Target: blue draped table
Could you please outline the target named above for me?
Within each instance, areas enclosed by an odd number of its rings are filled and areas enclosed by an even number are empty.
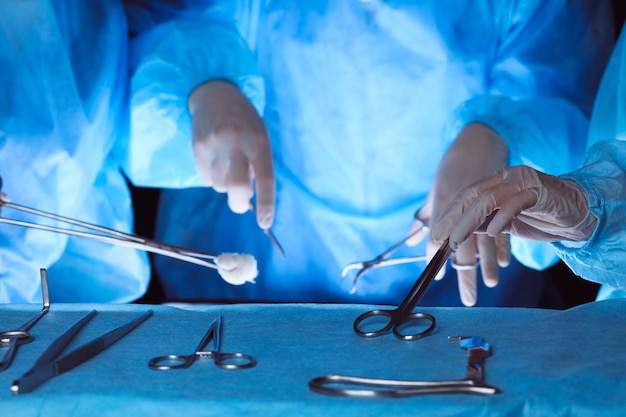
[[[626,299],[591,303],[564,311],[510,308],[432,308],[418,309],[435,315],[438,323],[436,331],[426,338],[410,342],[400,341],[390,336],[365,340],[352,331],[353,319],[371,307],[362,305],[278,304],[206,305],[185,309],[168,306],[52,304],[50,311],[30,330],[36,340],[21,346],[11,367],[0,374],[0,408],[3,416],[224,416],[239,415],[288,416],[377,416],[458,416],[462,415],[533,416],[593,416],[626,415]],[[339,374],[390,379],[436,380],[465,378],[468,352],[446,339],[451,335],[481,336],[493,347],[493,355],[486,359],[486,382],[501,389],[502,393],[487,397],[463,394],[443,394],[394,399],[348,398],[321,395],[310,391],[307,384],[312,378],[328,374]],[[31,393],[13,396],[10,391],[11,383],[29,369],[42,351],[63,331],[92,308],[99,312],[81,332],[69,349],[110,330],[149,309],[155,314],[135,330],[106,351],[69,372],[52,379]],[[229,372],[216,367],[212,360],[199,360],[186,370],[156,371],[147,368],[148,359],[159,355],[191,353],[217,314],[223,316],[222,351],[249,353],[259,361],[255,368]],[[0,305],[0,330],[10,330],[20,325],[40,310],[40,305]]]

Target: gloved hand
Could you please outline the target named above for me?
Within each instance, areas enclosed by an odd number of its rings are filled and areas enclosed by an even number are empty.
[[[424,206],[418,215],[419,220],[415,221],[409,234],[421,225],[420,220],[428,224],[462,188],[479,179],[492,174],[506,165],[508,161],[508,149],[506,143],[492,130],[486,125],[476,123],[465,126],[440,162],[434,183]],[[474,306],[477,298],[477,275],[476,268],[478,255],[484,283],[490,288],[498,284],[499,266],[508,266],[510,259],[510,244],[508,236],[503,235],[495,237],[484,235],[475,235],[470,239],[465,239],[457,245],[453,265],[457,271],[460,298],[465,306]],[[430,237],[427,247],[427,254],[430,260],[441,243],[442,239],[438,239],[439,245]],[[408,245],[413,246],[420,242],[425,234],[418,234],[407,241]],[[444,278],[443,268],[436,279]]]
[[[270,143],[265,124],[254,107],[235,85],[224,81],[211,81],[196,88],[189,97],[189,108],[192,118],[193,151],[198,169],[204,181],[218,192],[227,192],[229,208],[236,213],[243,213],[251,208],[250,201],[253,195],[253,183],[256,193],[256,210],[257,222],[262,229],[269,229],[273,222],[275,206],[275,177]]]
[[[2,188],[3,184],[2,177],[0,177],[0,200],[2,201],[9,202],[8,196],[2,192]],[[0,212],[2,207],[2,206],[0,203]]]
[[[581,241],[588,240],[595,230],[597,220],[590,212],[586,193],[573,181],[545,174],[526,166],[519,166],[504,169],[495,175],[477,182],[466,188],[455,197],[432,225],[431,237],[440,242],[450,235],[450,243],[453,248],[462,244],[476,231],[492,236],[502,233],[509,233],[523,238],[544,241],[557,241],[562,240]]]

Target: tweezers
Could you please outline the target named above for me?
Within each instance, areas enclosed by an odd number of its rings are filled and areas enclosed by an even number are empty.
[[[71,370],[102,352],[129,333],[151,316],[153,312],[149,310],[125,324],[95,339],[80,346],[60,357],[61,353],[76,335],[96,314],[96,310],[92,310],[80,319],[53,342],[41,355],[30,370],[12,384],[11,390],[14,395],[31,392],[50,379]]]
[[[77,230],[11,219],[0,216],[0,223],[9,224],[81,237],[117,245],[129,247],[166,256],[202,266],[219,269],[215,262],[218,256],[206,253],[183,248],[159,242],[153,240],[73,219],[28,207],[5,201],[0,198],[0,208],[5,207],[25,212],[87,229],[99,233],[93,233]]]

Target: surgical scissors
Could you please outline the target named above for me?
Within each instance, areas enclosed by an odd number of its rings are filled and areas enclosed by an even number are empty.
[[[413,340],[421,338],[428,335],[434,330],[436,323],[434,316],[424,312],[413,313],[412,311],[419,302],[434,279],[439,271],[443,266],[452,252],[447,238],[424,270],[400,305],[394,310],[377,309],[366,312],[357,317],[354,323],[354,330],[359,336],[366,337],[377,337],[389,333],[391,330],[395,336],[402,340]],[[401,328],[416,323],[422,320],[426,320],[430,321],[430,326],[420,332],[408,334],[402,333]],[[386,320],[382,326],[376,330],[364,330],[363,328],[366,321],[375,322],[369,319],[382,317]]]
[[[154,313],[149,310],[123,325],[74,349],[61,357],[61,353],[77,334],[96,314],[96,310],[92,310],[75,323],[53,342],[47,348],[36,361],[33,367],[12,384],[11,390],[14,395],[31,392],[40,385],[52,378],[68,371],[94,357],[121,339],[150,317]]]
[[[223,369],[232,370],[251,368],[256,365],[256,359],[249,355],[241,353],[224,353],[220,351],[221,343],[221,336],[222,316],[218,316],[212,323],[193,353],[186,355],[166,355],[153,358],[149,361],[148,366],[154,370],[163,370],[184,369],[190,367],[198,358],[213,358],[215,365]],[[203,348],[213,339],[213,350],[203,351]]]
[[[315,378],[309,382],[309,386],[312,391],[327,395],[357,397],[405,397],[417,395],[451,393],[462,393],[488,395],[492,395],[500,392],[498,388],[484,383],[484,358],[490,355],[491,349],[488,343],[484,343],[481,337],[470,337],[456,336],[447,338],[451,341],[460,341],[460,347],[468,350],[467,374],[466,379],[433,381],[418,381],[396,380],[348,376],[342,375],[328,375]]]
[[[50,303],[47,274],[45,269],[41,269],[40,272],[42,293],[43,303],[42,310],[35,316],[18,328],[14,330],[4,331],[0,333],[0,346],[8,348],[0,362],[0,371],[7,369],[11,364],[19,346],[30,342],[35,338],[30,334],[29,329],[33,326],[49,311]]]
[[[281,256],[281,257],[285,258],[285,253],[282,246],[274,234],[271,230],[272,229],[266,228],[268,229],[262,229],[265,235],[267,236],[271,243]],[[250,201],[250,208],[252,212],[256,213],[256,206],[253,201]]]
[[[349,271],[359,269],[353,280],[353,284],[350,293],[352,294],[356,292],[357,284],[360,277],[366,273],[370,269],[376,267],[389,266],[428,260],[426,256],[412,256],[393,258],[387,258],[389,256],[413,237],[421,233],[425,233],[429,231],[429,227],[422,220],[418,218],[419,213],[422,209],[418,209],[414,215],[414,220],[421,222],[421,226],[403,239],[399,241],[371,260],[355,262],[346,265],[342,271],[341,275],[342,279],[345,278]]]

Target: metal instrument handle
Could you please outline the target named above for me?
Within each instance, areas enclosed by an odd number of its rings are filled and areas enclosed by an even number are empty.
[[[149,361],[148,365],[151,369],[156,370],[166,370],[181,369],[185,369],[191,366],[198,357],[195,355],[166,355],[153,358]]]
[[[328,375],[316,378],[309,382],[309,388],[313,391],[318,393],[336,396],[357,397],[390,397],[394,398],[430,394],[455,393],[462,393],[486,395],[491,395],[499,392],[497,388],[470,379],[458,380],[424,381],[390,380],[384,379],[358,377],[339,375]],[[338,385],[337,388],[331,385]]]
[[[382,336],[392,331],[395,337],[401,340],[409,341],[418,339],[426,336],[433,332],[436,326],[436,319],[431,314],[420,312],[402,315],[396,310],[384,310],[378,309],[366,312],[360,315],[355,321],[353,326],[354,330],[359,336],[369,338]],[[429,326],[423,330],[415,333],[408,333],[402,332],[402,328],[426,320],[430,322]],[[389,320],[381,327],[375,330],[365,330],[368,321],[372,322],[374,318],[380,318],[385,317]]]

